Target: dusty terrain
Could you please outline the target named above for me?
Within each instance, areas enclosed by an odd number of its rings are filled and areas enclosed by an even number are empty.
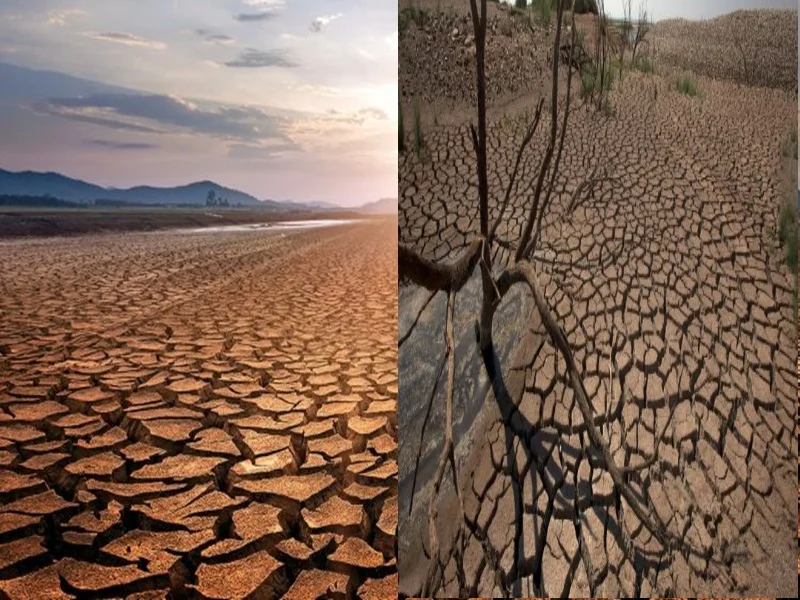
[[[794,22],[786,11],[772,10],[746,11],[740,10],[711,20],[696,22],[678,19],[659,22],[651,41],[653,53],[658,54],[660,65],[677,69],[688,69],[709,77],[795,91],[797,87],[797,52],[798,35],[796,13]]]
[[[665,432],[655,463],[629,478],[638,496],[686,546],[667,552],[645,529],[615,492],[590,443],[560,362],[539,321],[523,306],[494,327],[516,330],[517,344],[500,352],[503,394],[488,392],[484,381],[460,378],[454,407],[460,457],[459,472],[469,532],[464,543],[452,544],[459,509],[449,481],[438,514],[444,576],[436,595],[465,595],[536,595],[537,589],[550,596],[643,597],[654,595],[781,595],[796,594],[797,525],[797,399],[795,285],[775,240],[777,214],[783,194],[782,145],[797,126],[796,11],[767,15],[795,35],[774,35],[759,27],[748,28],[746,46],[782,42],[790,73],[766,70],[747,86],[736,79],[738,57],[731,53],[711,52],[707,64],[684,64],[701,93],[693,97],[676,91],[677,59],[657,26],[653,33],[652,74],[626,70],[609,95],[613,111],[601,112],[578,99],[578,79],[556,193],[535,261],[548,302],[573,348],[593,403],[597,421],[619,464],[636,465],[652,455],[658,433]],[[476,110],[468,102],[474,72],[468,59],[442,77],[426,72],[419,50],[436,57],[464,46],[469,29],[454,34],[449,19],[468,23],[467,3],[449,9],[432,31],[410,29],[400,37],[401,94],[407,107],[419,95],[427,148],[420,157],[411,149],[400,156],[400,239],[435,261],[453,260],[478,231],[475,161],[468,132]],[[500,206],[523,127],[546,80],[547,49],[536,43],[530,57],[504,49],[528,44],[496,11],[487,42],[490,221]],[[437,375],[433,360],[426,380],[406,389],[403,368],[410,356],[442,341],[442,298],[423,313],[423,326],[400,350],[400,591],[407,596],[418,596],[428,564],[424,553],[430,475],[417,481],[417,498],[409,515],[410,493],[424,409]],[[522,168],[500,238],[516,241],[526,216],[531,182],[546,146],[546,127],[540,127]],[[474,303],[470,297],[456,307],[457,364],[475,362]],[[444,408],[442,376],[422,448],[422,466],[436,460],[441,446]],[[422,304],[426,292],[403,288],[400,305],[401,332]],[[571,215],[564,216],[573,191],[597,167],[611,177],[581,196]],[[530,80],[498,81],[496,72],[530,71]],[[493,249],[499,265],[510,259],[500,244]],[[719,39],[725,39],[727,19],[716,21]],[[434,99],[448,98],[447,111]],[[415,54],[414,67],[403,62]]]
[[[385,220],[291,233],[116,234],[84,238],[0,242],[0,548],[0,596],[15,598],[117,597],[275,598],[385,598],[396,597],[397,466],[396,461],[396,221]]]

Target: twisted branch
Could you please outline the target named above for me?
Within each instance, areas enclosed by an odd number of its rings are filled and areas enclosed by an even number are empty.
[[[398,275],[401,282],[409,281],[432,291],[457,291],[461,289],[468,279],[481,257],[481,251],[484,245],[482,239],[477,239],[471,243],[458,259],[452,263],[446,265],[434,262],[422,256],[413,250],[401,244],[398,245]]]

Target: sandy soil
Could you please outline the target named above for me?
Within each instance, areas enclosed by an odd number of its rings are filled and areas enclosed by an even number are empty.
[[[15,598],[120,597],[285,598],[396,598],[397,467],[396,462],[396,223],[393,219],[284,234],[126,234],[3,243],[0,275],[0,596]]]
[[[779,77],[745,86],[734,78],[737,56],[720,68],[715,52],[704,69],[694,64],[677,69],[675,57],[658,62],[664,45],[653,50],[654,74],[626,71],[611,93],[612,113],[599,112],[575,96],[553,208],[545,219],[542,246],[535,259],[545,295],[574,349],[603,432],[620,463],[634,465],[650,456],[673,408],[657,462],[630,479],[643,503],[653,509],[668,530],[686,540],[687,552],[666,551],[639,523],[599,465],[559,361],[538,320],[522,310],[496,328],[518,328],[518,350],[503,359],[503,393],[482,395],[468,404],[482,406],[471,427],[460,422],[463,461],[459,468],[469,532],[463,544],[453,545],[458,504],[453,493],[443,495],[440,511],[442,578],[436,594],[461,595],[536,595],[537,588],[550,596],[645,597],[652,595],[783,595],[796,593],[797,455],[794,283],[775,241],[777,211],[785,194],[782,146],[797,125],[795,65],[785,87]],[[434,260],[448,261],[462,250],[478,229],[476,177],[468,125],[475,117],[468,104],[468,91],[455,87],[448,118],[426,121],[427,152],[420,157],[410,150],[400,158],[400,239]],[[526,116],[521,107],[531,108],[537,81],[504,95],[502,80],[490,86],[489,160],[490,219],[499,208]],[[427,564],[423,549],[429,490],[421,480],[411,514],[401,510],[399,549],[401,594],[418,595]],[[524,163],[500,236],[513,244],[527,215],[530,182],[546,147],[545,128],[541,126]],[[422,423],[420,418],[400,433],[400,506],[408,506],[406,473],[412,473]],[[418,52],[423,35],[418,32],[400,42],[401,84],[431,77],[431,85],[448,86],[448,81],[426,73],[420,55],[404,80],[403,57]],[[597,166],[613,177],[582,197],[572,214],[565,214],[572,192]],[[417,411],[428,402],[430,387],[400,393],[399,412]],[[431,453],[440,448],[444,407],[440,399],[426,434]],[[675,90],[678,71],[692,73],[701,94],[693,98]],[[420,307],[414,292],[402,291],[400,323]],[[400,350],[401,383],[406,353],[430,344],[420,331]],[[452,41],[430,33],[428,55]],[[796,28],[797,12],[784,12],[781,30]],[[784,52],[796,56],[796,35],[784,37]],[[463,395],[485,393],[485,386],[470,380]],[[770,36],[764,29],[752,28],[750,46]],[[511,260],[504,248],[496,247],[496,265]],[[444,324],[427,315],[439,337]],[[488,43],[503,33],[499,22]],[[547,60],[540,51],[530,63]],[[460,344],[472,333],[464,327]]]

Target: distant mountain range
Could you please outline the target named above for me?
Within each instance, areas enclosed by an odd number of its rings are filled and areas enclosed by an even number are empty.
[[[374,214],[396,214],[398,211],[398,198],[384,198],[377,201],[365,204],[359,209],[360,212]]]
[[[261,200],[249,194],[220,185],[212,181],[203,181],[175,187],[136,186],[128,189],[108,188],[51,172],[45,173],[29,171],[13,172],[0,169],[0,196],[31,197],[49,197],[73,203],[88,204],[171,205],[184,205],[205,206],[209,193],[213,191],[216,198],[226,200],[230,206],[238,206],[278,211],[303,210],[344,210],[340,206],[322,202],[302,202]],[[384,199],[351,210],[373,213],[396,212],[397,199]]]

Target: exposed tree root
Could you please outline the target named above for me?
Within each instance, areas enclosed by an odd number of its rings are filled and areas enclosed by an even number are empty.
[[[448,265],[444,265],[431,261],[403,245],[398,245],[398,274],[400,282],[409,281],[433,291],[459,291],[469,278],[474,267],[479,261],[483,243],[481,239],[474,240],[456,261]]]

